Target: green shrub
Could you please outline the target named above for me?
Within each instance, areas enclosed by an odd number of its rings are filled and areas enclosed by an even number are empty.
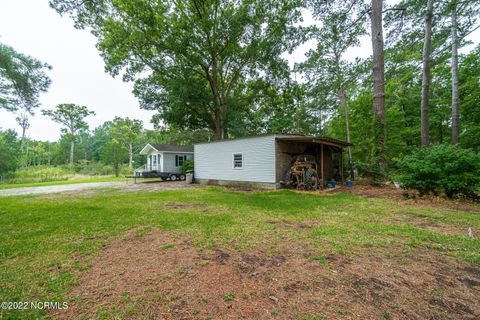
[[[402,183],[405,188],[417,190],[421,195],[430,193],[437,194],[443,193],[450,198],[457,196],[462,196],[472,198],[476,198],[480,187],[480,155],[469,149],[463,149],[457,146],[447,144],[443,144],[417,150],[411,154],[404,157],[398,161],[399,174],[397,176],[398,181]]]
[[[74,164],[74,168],[75,172],[83,175],[96,176],[115,175],[115,169],[113,165],[109,164],[105,164],[101,162],[80,161]],[[122,164],[118,164],[118,174],[125,175],[130,175],[134,172],[126,165]]]
[[[13,172],[17,168],[19,164],[20,150],[20,144],[17,140],[17,135],[15,131],[11,130],[4,131],[0,131],[0,176]]]
[[[101,163],[97,162],[91,162],[85,165],[79,170],[77,172],[84,175],[90,175],[94,176],[101,175],[113,175],[114,173],[113,167],[109,165],[105,165]]]
[[[379,164],[379,158],[374,158],[367,162],[356,161],[355,166],[358,170],[359,174],[363,177],[370,179],[371,185],[380,185],[385,179],[386,174]]]
[[[181,172],[184,173],[193,173],[194,169],[194,161],[192,160],[185,160],[181,168]]]

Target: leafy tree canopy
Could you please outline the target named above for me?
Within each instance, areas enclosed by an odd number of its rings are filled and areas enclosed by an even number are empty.
[[[74,104],[60,104],[53,110],[42,110],[42,115],[50,117],[54,121],[64,126],[62,130],[63,133],[68,133],[72,135],[76,134],[83,129],[88,129],[88,125],[84,119],[88,116],[96,113],[87,109],[87,107]]]
[[[208,128],[214,131],[217,139],[226,138],[234,121],[246,114],[262,94],[263,89],[273,83],[278,86],[289,77],[289,68],[281,54],[294,48],[302,39],[294,25],[301,17],[300,7],[303,1],[261,0],[191,0],[187,1],[119,0],[80,1],[75,0],[51,0],[50,5],[62,14],[71,14],[79,28],[90,27],[98,39],[98,47],[105,61],[107,70],[114,76],[124,71],[124,80],[135,81],[135,94],[140,98],[142,108],[158,110],[167,124],[174,124],[181,128],[195,129]]]
[[[0,43],[0,107],[9,111],[17,111],[20,107],[31,114],[35,108],[39,106],[39,93],[47,91],[51,81],[45,72],[46,69],[50,69],[50,66],[35,59],[29,56],[16,52],[13,48]]]

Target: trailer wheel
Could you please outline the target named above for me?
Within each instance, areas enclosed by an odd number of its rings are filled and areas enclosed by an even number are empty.
[[[170,178],[171,181],[176,181],[177,180],[177,176],[175,175],[171,175]]]
[[[180,174],[182,175],[179,175],[179,179],[182,181],[183,181],[187,178],[186,177],[184,174]]]
[[[308,190],[316,190],[318,187],[318,175],[315,169],[310,168],[305,172],[304,181],[305,189]]]

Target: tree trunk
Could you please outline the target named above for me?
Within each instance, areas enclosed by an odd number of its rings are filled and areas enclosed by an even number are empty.
[[[25,152],[25,139],[26,127],[22,126],[22,130],[21,143],[21,153],[24,154]]]
[[[347,143],[350,143],[350,132],[349,125],[348,108],[345,91],[341,86],[338,91],[339,99],[345,115],[346,138]],[[349,166],[350,173],[350,177],[352,181],[354,180],[353,163],[352,154],[352,150],[351,146],[348,146]]]
[[[71,142],[70,149],[70,166],[73,166],[74,160],[74,142],[73,137]]]
[[[457,22],[456,3],[454,1],[451,14],[451,19],[452,27],[451,25],[452,48],[451,64],[452,102],[452,144],[458,144],[459,128],[459,104],[458,81],[458,46],[457,31],[458,27]]]
[[[427,12],[425,18],[425,32],[423,50],[422,85],[421,108],[421,142],[422,146],[429,146],[429,96],[430,74],[430,65],[431,43],[432,31],[433,9],[433,0],[427,0]]]
[[[385,102],[384,85],[384,47],[382,23],[383,0],[372,0],[372,6],[370,15],[371,19],[371,35],[373,55],[373,100],[374,122],[375,148],[374,154],[378,161],[378,164],[383,173],[386,169],[385,141],[386,135],[386,127],[384,107]]]
[[[26,132],[26,127],[22,126],[22,137],[21,135],[22,142],[24,140]]]
[[[220,112],[218,110],[215,115],[215,136],[216,140],[222,140],[223,135],[223,131],[222,129]]]
[[[128,165],[131,170],[133,166],[133,147],[132,143],[129,143],[129,163]]]

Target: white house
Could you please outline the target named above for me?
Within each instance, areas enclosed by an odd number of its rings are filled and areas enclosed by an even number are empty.
[[[343,148],[349,146],[347,142],[325,137],[317,137],[300,135],[272,134],[267,135],[194,144],[194,175],[196,183],[217,184],[253,184],[257,186],[269,188],[279,188],[295,157],[306,155],[313,157],[318,165],[318,176],[322,184],[330,179],[343,180],[343,169],[342,160]]]
[[[141,155],[147,155],[147,163],[143,166],[135,170],[135,175],[138,176],[145,175],[145,173],[152,173],[153,176],[157,173],[180,173],[180,170],[183,164],[186,160],[193,160],[193,146],[183,146],[164,144],[147,144],[140,152]]]

